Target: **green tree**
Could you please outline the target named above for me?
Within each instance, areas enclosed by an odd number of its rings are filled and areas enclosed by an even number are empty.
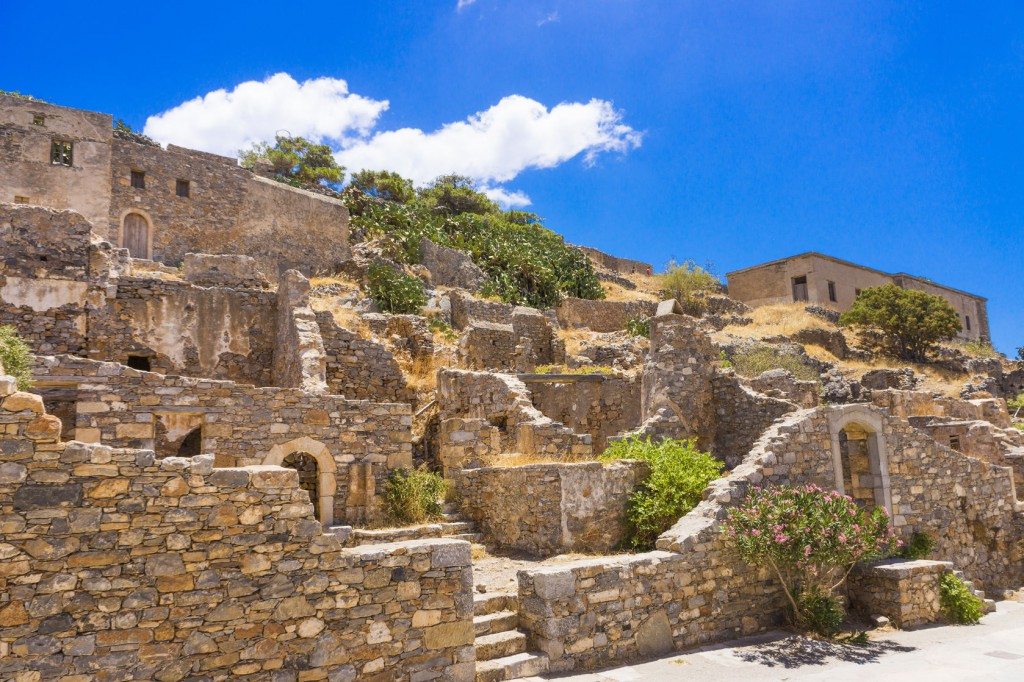
[[[698,265],[693,260],[688,260],[681,263],[671,261],[667,264],[665,272],[656,276],[662,298],[668,299],[673,298],[680,303],[686,313],[695,316],[701,316],[705,308],[704,298],[707,294],[718,290],[720,286],[718,278],[707,269]]]
[[[882,351],[903,360],[915,362],[925,362],[929,351],[940,341],[952,339],[962,328],[957,311],[942,297],[915,290],[901,288],[891,283],[883,286],[864,289],[857,297],[852,307],[840,317],[840,325],[861,327],[874,332],[880,337],[877,344]]]
[[[1016,350],[1017,356],[1017,360],[1021,362],[1024,362],[1024,346],[1020,347],[1019,346]]]
[[[252,169],[260,158],[264,158],[271,164],[276,175],[283,180],[296,184],[313,186],[322,185],[334,188],[342,181],[345,169],[337,164],[332,151],[328,145],[314,143],[302,137],[294,137],[278,135],[273,146],[263,143],[258,143],[251,148],[240,152],[240,160],[243,167]]]
[[[451,174],[442,176],[433,181],[430,185],[419,192],[419,200],[426,206],[438,211],[452,215],[458,215],[467,213],[480,214],[499,213],[499,207],[485,195],[473,189],[473,180],[465,176]]]
[[[387,171],[362,170],[353,174],[347,189],[357,191],[374,198],[405,204],[411,201],[417,196],[411,181],[394,172]]]

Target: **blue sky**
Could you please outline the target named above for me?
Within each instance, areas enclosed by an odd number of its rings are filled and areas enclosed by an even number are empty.
[[[710,262],[720,272],[811,249],[892,271],[907,271],[989,297],[992,331],[997,348],[1010,353],[1024,342],[1022,247],[1024,240],[1024,3],[761,1],[757,2],[494,0],[417,2],[247,3],[231,9],[212,3],[47,3],[44,8],[3,0],[0,15],[6,31],[0,86],[66,105],[111,112],[141,129],[152,116],[222,88],[232,96],[240,83],[264,85],[265,119],[282,116],[281,130],[331,128],[332,121],[312,121],[329,108],[299,104],[283,114],[289,83],[281,95],[264,84],[275,74],[285,74],[303,94],[310,79],[330,79],[340,118],[352,119],[325,136],[353,159],[387,160],[426,175],[445,165],[471,169],[488,188],[525,202],[571,241],[660,264],[671,258]],[[212,109],[179,110],[165,127],[217,146],[247,124],[189,132],[189,112],[213,122]],[[257,135],[274,123],[263,120],[251,123]]]

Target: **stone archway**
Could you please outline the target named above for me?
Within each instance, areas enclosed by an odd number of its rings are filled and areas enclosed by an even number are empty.
[[[332,455],[323,443],[307,437],[302,437],[273,447],[265,458],[264,463],[270,465],[284,466],[286,458],[296,453],[306,455],[314,460],[316,467],[316,494],[311,493],[310,497],[314,504],[314,508],[319,512],[319,519],[325,527],[333,524],[334,508],[334,499],[337,485],[336,478],[336,464]],[[300,486],[304,472],[300,469]],[[296,458],[291,461],[302,463]]]
[[[828,418],[832,444],[832,456],[837,489],[867,508],[883,507],[892,517],[893,510],[888,463],[888,448],[884,433],[884,424],[882,415],[865,406],[851,405],[834,409]]]
[[[296,469],[299,476],[299,487],[306,490],[314,507],[314,515],[317,519],[321,519],[321,503],[319,491],[319,471],[316,460],[311,455],[301,452],[293,452],[285,457],[281,464],[283,467]]]
[[[152,220],[147,212],[133,207],[122,213],[119,224],[118,243],[120,247],[128,249],[131,258],[148,259],[152,258],[153,226]]]

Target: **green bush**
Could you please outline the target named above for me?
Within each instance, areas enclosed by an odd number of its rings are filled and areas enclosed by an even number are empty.
[[[631,336],[638,336],[650,338],[651,328],[651,318],[644,316],[637,316],[629,319],[626,324],[625,331]]]
[[[489,277],[485,290],[506,302],[542,308],[553,307],[565,296],[592,299],[604,298],[604,292],[589,259],[583,252],[567,244],[563,238],[543,226],[536,214],[520,211],[502,211],[484,195],[472,189],[465,178],[446,176],[418,191],[415,198],[409,199],[404,182],[399,176],[371,177],[356,173],[362,185],[351,184],[342,195],[350,212],[352,228],[371,237],[389,237],[395,243],[395,258],[406,264],[418,263],[421,239],[427,238],[438,244],[466,252]],[[393,195],[402,200],[388,200]]]
[[[776,369],[783,369],[788,371],[798,379],[809,381],[820,381],[820,376],[817,370],[803,363],[800,356],[781,352],[772,346],[763,345],[735,352],[732,357],[732,365],[739,375],[754,378],[766,371]]]
[[[816,590],[809,590],[800,593],[797,600],[800,611],[806,625],[814,632],[826,637],[832,637],[839,631],[845,619],[845,611],[843,600],[839,597]]]
[[[430,317],[428,324],[428,327],[432,333],[439,335],[449,342],[453,342],[458,339],[458,335],[449,324],[439,317]]]
[[[674,298],[679,302],[686,314],[697,317],[701,316],[705,312],[706,306],[704,296],[709,293],[718,290],[720,286],[718,278],[707,269],[700,266],[690,260],[680,263],[671,260],[667,265],[666,271],[655,276],[660,288],[661,296],[666,299]]]
[[[427,470],[425,465],[415,469],[396,469],[392,471],[384,485],[383,494],[385,513],[389,522],[397,524],[412,524],[440,518],[443,510],[442,501],[446,492],[447,484],[441,475]]]
[[[384,263],[374,262],[368,269],[369,295],[382,311],[397,314],[413,314],[418,313],[427,301],[422,281],[416,277],[398,272]]]
[[[826,636],[834,633],[833,624],[843,619],[834,612],[842,607],[840,602],[832,600],[856,562],[886,555],[898,542],[884,509],[868,511],[860,507],[848,496],[812,485],[802,486],[775,486],[755,489],[736,507],[730,510],[722,531],[742,560],[753,565],[769,568],[782,587],[790,605],[794,623]]]
[[[1021,393],[1014,397],[1007,399],[1007,407],[1012,416],[1017,410],[1021,410],[1024,414],[1024,393]]]
[[[29,390],[32,385],[32,355],[28,346],[20,337],[13,326],[0,326],[0,365],[5,373],[16,378],[18,390]]]
[[[928,354],[939,341],[950,340],[961,330],[960,319],[955,309],[942,297],[915,290],[902,288],[892,284],[862,289],[851,308],[840,316],[840,325],[861,327],[878,335],[877,349],[882,352],[907,361],[926,362]]]
[[[546,364],[537,366],[534,371],[537,374],[559,374],[582,375],[592,375],[596,374],[607,375],[614,375],[616,372],[613,367],[605,365],[582,365],[578,367],[571,368],[566,365],[558,364]]]
[[[633,437],[612,443],[600,457],[604,461],[630,459],[646,461],[650,466],[652,472],[631,496],[627,508],[627,520],[631,530],[629,544],[633,549],[644,550],[653,548],[658,536],[667,530],[701,501],[703,491],[709,483],[720,475],[724,465],[708,453],[697,450],[694,440],[664,440],[659,442]]]
[[[917,560],[927,558],[934,548],[934,540],[928,533],[920,531],[915,531],[912,535],[910,540],[900,549],[898,556],[910,560]]]
[[[983,601],[972,593],[964,581],[952,573],[946,573],[940,579],[940,604],[945,615],[952,621],[959,624],[974,624],[979,622],[983,614]]]

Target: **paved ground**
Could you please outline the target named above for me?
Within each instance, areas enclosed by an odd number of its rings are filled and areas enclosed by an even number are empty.
[[[658,680],[697,680],[704,682],[743,680],[851,680],[866,682],[880,679],[937,682],[971,680],[1005,680],[1024,681],[1024,603],[1005,601],[999,603],[997,611],[984,617],[981,624],[974,626],[945,626],[905,632],[897,631],[873,634],[871,643],[862,647],[833,645],[776,633],[753,640],[743,640],[728,646],[710,647],[645,663],[622,667],[591,674],[565,676],[557,679],[593,682],[620,682]]]

